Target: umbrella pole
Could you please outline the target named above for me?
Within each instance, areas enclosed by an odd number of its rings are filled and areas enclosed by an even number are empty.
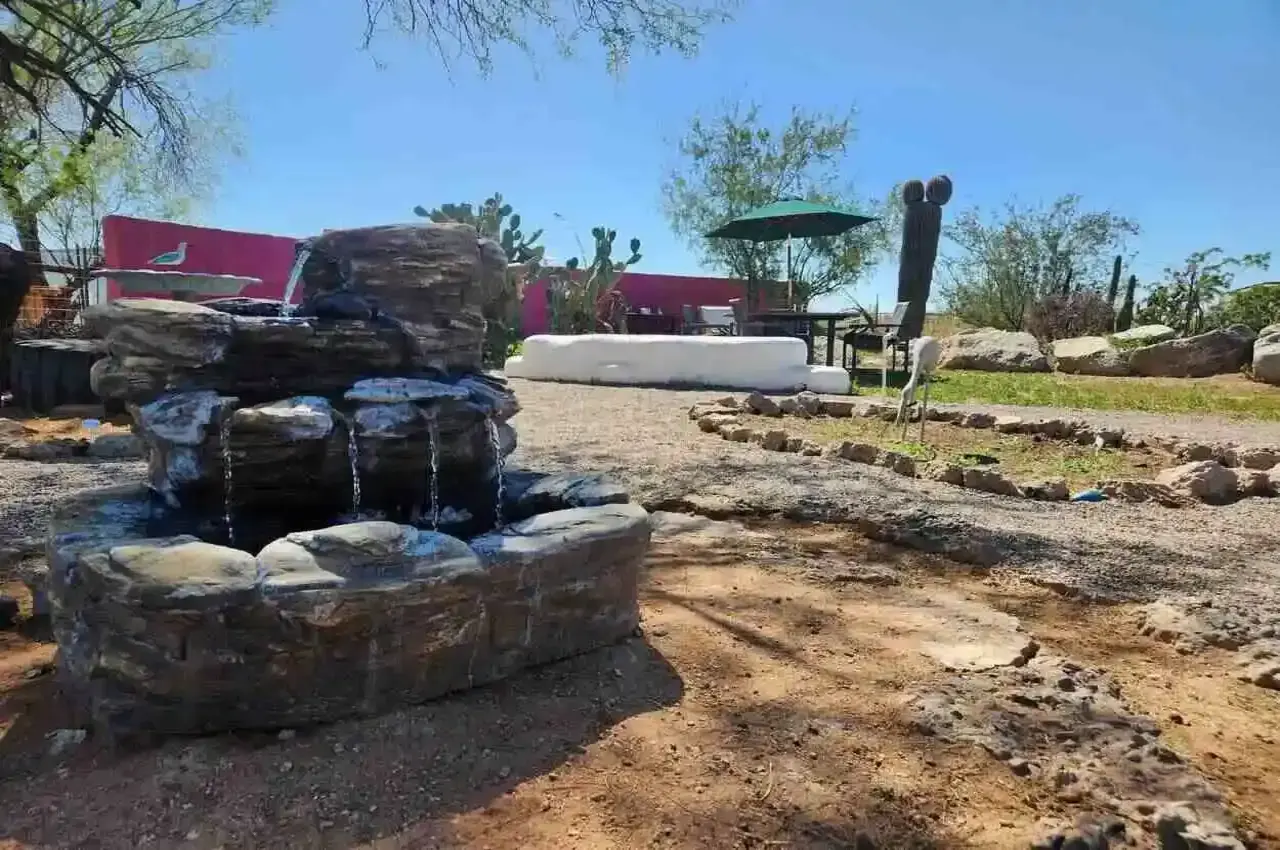
[[[788,234],[786,242],[787,264],[787,284],[788,288],[787,293],[788,295],[787,306],[789,310],[793,307],[792,259],[791,246],[791,235]]]

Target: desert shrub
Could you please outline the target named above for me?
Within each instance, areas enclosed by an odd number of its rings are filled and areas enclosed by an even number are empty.
[[[1229,292],[1225,297],[1219,307],[1213,311],[1216,326],[1226,326],[1234,324],[1244,324],[1256,331],[1273,324],[1280,323],[1280,283],[1257,285]]]
[[[1089,335],[1104,335],[1111,332],[1115,316],[1113,308],[1101,293],[1086,288],[1066,295],[1058,294],[1041,297],[1028,308],[1024,327],[1039,340],[1046,341]]]

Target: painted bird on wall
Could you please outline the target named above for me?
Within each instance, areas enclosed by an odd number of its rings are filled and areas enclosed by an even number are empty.
[[[179,266],[185,262],[188,244],[185,242],[180,242],[176,251],[162,253],[152,258],[147,265],[158,265]]]

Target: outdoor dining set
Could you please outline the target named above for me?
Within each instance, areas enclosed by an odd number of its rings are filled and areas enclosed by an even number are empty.
[[[829,366],[837,365],[837,343],[841,347],[839,364],[851,372],[857,368],[857,351],[862,350],[881,350],[886,336],[892,339],[887,353],[892,357],[892,368],[896,368],[900,356],[905,369],[909,339],[920,332],[903,326],[910,304],[898,304],[891,316],[874,320],[858,312],[807,311],[775,309],[748,312],[743,299],[732,299],[728,305],[683,305],[680,315],[663,314],[658,308],[635,308],[627,313],[627,332],[633,334],[669,334],[723,336],[786,336],[802,339],[809,348],[811,364],[820,361]]]

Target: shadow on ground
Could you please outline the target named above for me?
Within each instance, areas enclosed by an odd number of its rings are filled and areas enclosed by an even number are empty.
[[[347,847],[398,833],[415,835],[419,846],[450,846],[447,819],[458,813],[480,808],[534,776],[546,774],[577,755],[623,719],[678,703],[684,691],[679,675],[645,640],[631,639],[622,644],[532,671],[506,682],[381,717],[304,730],[284,741],[273,735],[242,735],[168,741],[158,749],[124,754],[95,749],[91,740],[61,765],[49,756],[33,762],[31,747],[49,747],[39,727],[60,716],[51,680],[25,687],[8,702],[7,712],[21,706],[28,717],[0,756],[8,774],[0,788],[0,809],[10,813],[0,825],[0,837],[20,842],[19,846],[120,848],[181,846],[197,848],[263,846]]]

